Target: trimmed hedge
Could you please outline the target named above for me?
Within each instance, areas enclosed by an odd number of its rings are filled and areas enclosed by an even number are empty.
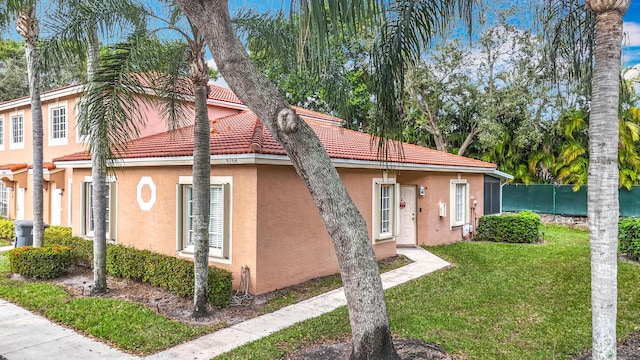
[[[624,218],[619,221],[618,226],[619,242],[618,249],[619,253],[625,254],[636,259],[640,258],[640,218]]]
[[[72,257],[71,250],[68,246],[56,245],[51,245],[38,248],[34,248],[30,246],[16,248],[11,250],[6,253],[9,261],[9,265],[12,272],[37,279],[51,279],[59,276],[70,266]]]
[[[16,237],[14,225],[13,221],[8,220],[6,219],[0,218],[0,239],[10,241],[14,241]]]
[[[539,237],[538,233],[541,222],[539,215],[529,211],[525,211],[514,215],[490,216],[484,216],[479,219],[479,223],[476,235],[476,240],[481,241],[490,241],[514,243],[533,243],[538,242]]]
[[[107,273],[111,276],[145,282],[155,286],[161,287],[178,295],[186,297],[193,296],[194,288],[194,267],[193,262],[187,260],[161,254],[146,250],[141,250],[125,246],[107,244]],[[228,307],[232,294],[232,275],[229,271],[209,266],[208,283],[208,302],[218,308]],[[93,242],[79,237],[67,237],[49,240],[68,246],[72,249],[73,258],[76,263],[92,266],[93,262]]]

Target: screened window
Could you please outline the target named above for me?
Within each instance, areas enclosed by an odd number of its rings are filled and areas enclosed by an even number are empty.
[[[485,175],[484,180],[484,215],[501,214],[501,192],[502,188],[499,179],[497,178]]]
[[[228,184],[216,184],[211,186],[210,191],[209,243],[209,254],[214,257],[225,258],[229,258],[229,202],[230,192]],[[183,243],[181,250],[193,251],[194,247],[193,232],[194,234],[193,203],[193,189],[192,185],[182,185],[182,223]]]
[[[59,107],[51,110],[51,139],[56,140],[66,139],[67,135],[67,115],[65,107]]]

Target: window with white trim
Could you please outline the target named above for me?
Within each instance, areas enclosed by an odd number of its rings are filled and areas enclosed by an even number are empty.
[[[20,148],[24,148],[24,118],[22,114],[11,116],[11,125],[10,131],[11,129],[10,140],[10,148],[15,149]]]
[[[209,256],[217,258],[228,259],[230,252],[230,222],[231,186],[230,182],[218,180],[227,180],[214,177],[211,182],[210,193],[209,241]],[[193,184],[179,184],[177,193],[178,197],[178,242],[177,246],[179,251],[191,252],[195,252],[193,237],[194,226],[193,215]]]
[[[0,150],[4,150],[4,118],[2,117],[0,117]]]
[[[50,113],[50,135],[49,137],[51,145],[66,145],[67,141],[67,109],[64,105],[60,107],[51,108]]]
[[[82,182],[81,195],[82,206],[81,213],[81,220],[82,234],[89,237],[93,237],[95,228],[94,224],[93,203],[93,185],[89,177]],[[106,201],[106,240],[113,240],[112,234],[115,235],[114,226],[114,216],[115,200],[116,182],[107,182]]]
[[[398,235],[398,230],[399,202],[399,186],[395,183],[395,179],[384,180],[382,179],[374,179],[373,186],[373,221],[372,232],[374,240],[382,240],[391,239]]]
[[[9,202],[9,187],[8,189],[0,179],[0,217],[7,218],[8,218]]]
[[[451,219],[451,226],[460,226],[469,222],[469,187],[466,180],[452,180],[450,189],[451,193],[451,209],[450,213]]]

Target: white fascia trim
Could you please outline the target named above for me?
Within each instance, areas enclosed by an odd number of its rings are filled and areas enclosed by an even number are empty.
[[[346,159],[332,159],[333,165],[337,168],[346,168],[404,170],[458,173],[481,173],[491,175],[496,175],[496,172],[503,174],[508,178],[512,175],[499,172],[492,168],[487,168],[456,166],[428,165],[422,164],[398,163],[385,163],[378,161],[369,161]],[[278,165],[291,165],[291,162],[287,156],[281,155],[259,154],[250,153],[252,154],[239,154],[217,155],[211,156],[211,165],[230,165],[253,164]],[[179,157],[140,158],[130,159],[122,159],[117,162],[116,167],[162,166],[193,165],[193,158],[190,156]],[[75,161],[55,162],[56,167],[63,168],[91,168],[91,160],[83,160],[81,161]]]
[[[77,85],[66,88],[44,93],[41,94],[41,101],[44,102],[53,99],[75,94],[82,93],[82,84]],[[0,111],[12,109],[17,107],[26,106],[30,105],[30,97],[25,97],[27,98],[23,98],[9,101],[0,105]]]
[[[220,100],[215,100],[207,99],[207,104],[211,105],[215,105],[215,106],[227,108],[241,110],[247,110],[248,108],[246,105],[222,101]]]
[[[489,175],[492,175],[501,179],[508,180],[513,180],[514,178],[515,177],[507,173],[502,172],[498,170],[494,170],[492,174]]]

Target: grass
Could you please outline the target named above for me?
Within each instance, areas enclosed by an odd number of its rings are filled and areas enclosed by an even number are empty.
[[[0,298],[6,299],[30,310],[41,314],[56,322],[61,323],[107,341],[120,348],[136,354],[149,354],[178,344],[224,327],[224,323],[213,327],[196,327],[177,321],[169,320],[142,305],[117,299],[87,298],[70,298],[63,287],[45,282],[33,282],[17,281],[8,279],[9,267],[7,258],[0,255]],[[284,290],[269,299],[266,305],[259,309],[259,313],[268,313],[310,297],[338,288],[342,286],[340,275],[333,275],[313,280]],[[380,261],[380,271],[385,272],[405,265],[411,261],[402,255],[392,259]]]
[[[428,249],[456,265],[450,268],[388,290],[386,297],[392,331],[396,337],[419,338],[442,345],[447,351],[466,359],[569,359],[591,346],[589,245],[587,232],[551,226],[544,228],[546,243],[533,245],[480,242],[467,242]],[[239,348],[218,358],[223,359],[271,359],[281,357],[304,345],[349,338],[348,311],[343,307],[333,312],[301,323]],[[618,336],[620,340],[640,327],[640,265],[619,262]]]
[[[120,300],[96,298],[79,298],[73,299],[68,296],[63,287],[43,282],[30,282],[10,280],[6,276],[8,272],[8,262],[5,256],[0,256],[0,297],[6,299],[34,312],[40,313],[53,321],[67,325],[91,335],[106,340],[124,350],[138,354],[147,354],[176,345],[185,341],[215,330],[211,327],[194,327],[178,321],[169,320],[142,305]]]
[[[0,239],[0,247],[9,246],[13,244],[13,242],[9,240],[4,239]]]
[[[275,311],[286,306],[294,304],[301,301],[341,287],[342,283],[340,274],[337,274],[313,279],[301,284],[289,287],[271,297],[266,304],[259,309],[259,314],[264,314]],[[391,259],[383,260],[378,263],[381,274],[411,263],[411,260],[401,255]]]

